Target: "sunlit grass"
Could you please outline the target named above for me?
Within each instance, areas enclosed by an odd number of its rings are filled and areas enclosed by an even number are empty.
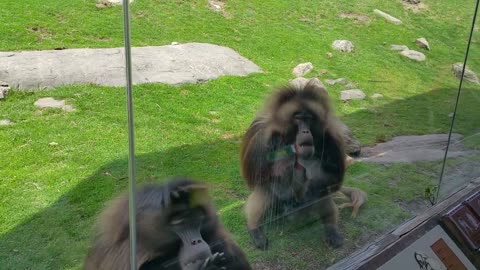
[[[346,246],[340,250],[332,250],[323,243],[322,228],[316,223],[302,227],[303,222],[285,223],[279,228],[269,231],[272,242],[270,251],[261,252],[254,249],[246,232],[243,207],[248,191],[239,174],[239,140],[266,96],[273,87],[292,78],[291,69],[300,62],[312,62],[316,68],[307,76],[318,76],[322,79],[344,77],[353,82],[369,96],[380,92],[385,98],[343,103],[338,99],[343,86],[328,87],[336,111],[366,146],[398,135],[448,132],[458,82],[451,73],[451,63],[462,61],[473,4],[461,6],[450,1],[424,1],[430,6],[426,12],[415,14],[404,10],[399,1],[228,1],[227,11],[232,17],[228,19],[207,9],[206,1],[178,1],[138,0],[132,6],[132,32],[134,46],[169,44],[173,42],[208,42],[231,47],[260,66],[265,73],[242,78],[224,77],[204,84],[172,86],[154,84],[135,86],[134,91],[138,182],[160,181],[171,175],[187,175],[208,182],[222,221],[254,262],[262,262],[275,268],[294,269],[321,269],[342,258],[369,240],[411,216],[407,204],[423,198],[425,188],[437,183],[439,163],[398,164],[389,166],[358,163],[349,168],[346,183],[366,190],[370,199],[355,220],[347,209],[341,211],[341,230],[346,236]],[[91,237],[90,232],[95,216],[106,201],[127,187],[127,127],[124,89],[89,85],[60,87],[52,90],[30,93],[14,91],[0,105],[0,119],[9,118],[14,125],[0,128],[0,264],[4,269],[79,269]],[[0,21],[0,51],[11,50],[123,46],[121,8],[97,9],[93,1],[23,1],[3,0]],[[455,130],[467,136],[478,133],[480,91],[478,86],[466,82]],[[404,44],[415,49],[414,39],[424,35],[430,42],[432,51],[425,51],[427,62],[413,62],[390,50],[390,44]],[[39,98],[48,96],[64,99],[77,110],[69,113],[58,110],[39,110],[32,104]],[[329,47],[334,39],[351,39],[357,47],[352,55],[335,52]],[[399,26],[386,23],[372,14],[373,8],[380,8],[402,19],[405,23]],[[369,16],[371,21],[366,25],[339,18],[341,12],[353,12]],[[469,64],[472,69],[480,71],[477,32]],[[334,53],[332,58],[327,58],[327,52]],[[322,68],[329,72],[320,76]]]

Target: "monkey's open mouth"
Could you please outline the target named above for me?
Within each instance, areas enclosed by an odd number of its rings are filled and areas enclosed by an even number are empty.
[[[313,143],[311,142],[304,142],[298,145],[301,147],[312,147],[313,145]]]

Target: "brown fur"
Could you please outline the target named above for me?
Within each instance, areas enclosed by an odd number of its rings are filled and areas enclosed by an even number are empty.
[[[360,208],[367,200],[367,194],[363,191],[357,188],[343,186],[340,191],[342,193],[346,196],[347,196],[350,201],[350,202],[343,203],[338,206],[339,209],[344,209],[342,208],[350,207],[352,208],[352,212],[351,217],[354,218],[357,216]]]
[[[326,90],[314,83],[308,83],[298,89],[293,86],[283,88],[273,93],[266,103],[263,110],[256,117],[248,129],[243,139],[241,150],[241,169],[242,175],[252,192],[246,204],[247,226],[251,234],[258,234],[258,240],[264,237],[262,232],[258,232],[263,216],[275,200],[269,190],[274,189],[280,192],[284,189],[288,189],[300,183],[301,188],[294,191],[296,196],[305,197],[307,192],[313,192],[315,198],[310,197],[310,199],[319,199],[317,210],[323,217],[326,224],[327,239],[330,235],[337,235],[337,209],[331,197],[320,194],[320,190],[330,187],[329,194],[338,191],[342,184],[346,167],[346,156],[339,121],[332,112],[329,98]],[[289,176],[293,169],[293,161],[282,161],[281,165],[268,159],[269,154],[280,147],[294,143],[297,128],[293,120],[293,114],[306,109],[314,118],[310,128],[313,137],[315,149],[315,157],[318,161],[314,167],[323,169],[323,174],[312,182],[306,181],[306,176]],[[256,236],[252,236],[255,242]]]
[[[164,186],[151,184],[139,188],[136,197],[137,221],[137,269],[162,269],[181,270],[180,265],[164,266],[166,261],[176,260],[181,246],[181,242],[177,235],[168,226],[167,217],[173,207],[165,198],[173,190],[198,184],[190,180],[182,179],[169,182]],[[85,261],[84,270],[125,270],[130,269],[129,242],[128,193],[124,193],[111,201],[99,216],[95,229],[95,236],[93,244],[89,251]],[[235,243],[219,221],[215,209],[207,196],[202,205],[207,217],[201,229],[203,238],[210,246],[212,252],[223,252],[231,258],[235,258],[227,268],[236,270],[251,269],[245,255]]]

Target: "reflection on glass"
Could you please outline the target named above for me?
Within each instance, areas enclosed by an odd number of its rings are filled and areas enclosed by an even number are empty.
[[[477,74],[480,64],[479,57],[480,49],[478,45],[480,38],[474,17],[467,50],[468,54],[465,59],[468,64],[464,66],[464,62],[458,62],[452,65],[452,70],[455,75],[460,81],[458,92],[457,103],[453,112],[448,115],[452,118],[451,136],[448,150],[445,154],[445,163],[440,180],[439,193],[439,200],[445,199],[472,181],[477,181],[480,176],[480,112],[479,108],[480,100],[480,81]]]

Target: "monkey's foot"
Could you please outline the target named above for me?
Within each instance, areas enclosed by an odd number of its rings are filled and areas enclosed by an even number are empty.
[[[326,239],[326,241],[331,247],[336,248],[343,246],[344,240],[343,236],[337,231],[337,229],[331,227],[327,227],[325,231]]]
[[[248,229],[248,233],[249,233],[256,247],[262,250],[266,250],[268,247],[268,240],[264,232],[259,228],[254,228],[256,229]]]

